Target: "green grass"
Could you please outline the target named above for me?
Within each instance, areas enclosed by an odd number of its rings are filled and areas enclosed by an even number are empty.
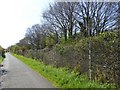
[[[106,88],[108,87],[109,89],[110,85],[108,84],[103,84],[105,85],[95,82],[90,82],[88,78],[86,77],[88,76],[82,75],[78,75],[75,73],[71,72],[65,68],[56,68],[52,66],[48,65],[46,65],[43,63],[39,61],[33,60],[34,59],[24,57],[19,55],[13,54],[15,57],[19,59],[26,64],[31,68],[37,72],[41,75],[48,79],[51,82],[57,87],[62,88]]]
[[[2,56],[0,56],[0,65],[4,59],[3,60]]]

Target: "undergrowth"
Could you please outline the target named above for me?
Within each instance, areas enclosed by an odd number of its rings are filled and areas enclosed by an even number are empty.
[[[91,83],[86,75],[79,75],[73,72],[70,72],[68,69],[64,68],[56,68],[52,66],[48,65],[46,65],[43,63],[39,61],[29,58],[24,57],[19,55],[13,54],[15,57],[19,59],[26,64],[31,68],[37,72],[41,75],[48,79],[50,81],[57,87],[62,88],[111,88],[113,87],[109,87],[112,85],[105,84],[101,84],[97,82],[92,81]]]

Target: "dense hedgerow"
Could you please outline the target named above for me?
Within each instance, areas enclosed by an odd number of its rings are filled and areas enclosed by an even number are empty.
[[[37,72],[45,77],[52,82],[53,82],[56,87],[63,88],[115,88],[114,85],[106,84],[108,83],[104,84],[101,84],[97,82],[92,81],[91,83],[86,75],[79,75],[76,73],[72,71],[72,72],[70,71],[66,68],[56,68],[50,65],[45,65],[44,63],[37,61],[33,59],[27,58],[19,55],[15,55],[15,54],[13,55],[22,61],[33,69]]]
[[[88,59],[89,53],[89,49],[91,50],[92,69],[92,80],[98,81],[102,83],[109,83],[107,84],[115,83],[117,87],[120,86],[120,61],[119,57],[120,47],[120,43],[119,32],[115,31],[117,32],[107,32],[101,33],[97,36],[85,38],[83,38],[79,40],[70,40],[70,41],[58,44],[57,44],[51,48],[46,48],[42,50],[29,50],[25,51],[25,56],[33,58],[43,62],[48,65],[52,65],[56,67],[65,67],[70,69],[70,70],[75,72],[79,74],[79,75],[82,74],[88,75],[89,71],[89,57]],[[91,46],[90,49],[89,47],[89,42]],[[20,54],[19,51],[18,54]]]

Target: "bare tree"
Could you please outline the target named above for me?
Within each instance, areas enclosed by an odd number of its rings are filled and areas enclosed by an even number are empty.
[[[53,38],[56,42],[57,43],[61,42],[60,41],[61,36],[61,32],[55,25],[51,25],[51,23],[47,22],[46,23],[42,25],[42,28],[45,32],[46,30],[46,37],[51,37],[52,39],[52,36],[56,36],[54,37]]]
[[[101,32],[103,32],[108,29],[113,28],[115,27],[116,21],[115,19],[117,15],[116,10],[117,6],[116,8],[117,3],[113,2],[82,2],[81,0],[77,6],[75,12],[74,10],[74,14],[76,19],[77,24],[76,22],[76,28],[77,26],[80,30],[80,34],[81,32],[85,37],[89,37],[99,34]],[[88,56],[89,62],[89,77],[91,81],[92,79],[92,58],[91,53],[92,55],[91,46],[92,48],[91,43],[91,38],[89,38],[88,50],[89,58]]]
[[[26,33],[26,38],[28,38],[29,42],[28,40],[29,45],[30,43],[31,45],[34,49],[41,49],[45,47],[45,37],[46,33],[45,32],[41,27],[39,24],[35,24],[37,25],[32,26],[32,28],[28,28],[27,32]]]
[[[120,0],[118,3],[117,16],[116,20],[117,18],[116,22],[117,20],[116,26],[119,31],[120,27]]]
[[[77,25],[79,25],[80,31],[85,35],[83,36],[88,36],[89,31],[90,32],[90,36],[93,36],[101,32],[103,32],[108,29],[113,28],[115,25],[115,21],[116,23],[115,19],[117,14],[116,11],[117,10],[116,7],[117,3],[113,2],[79,2],[78,8],[76,9],[75,13],[76,17]],[[89,29],[89,30],[87,29],[88,27]]]
[[[44,13],[43,14],[43,18],[44,18],[50,23],[52,23],[50,24],[56,28],[58,28],[61,32],[61,34],[63,34],[66,42],[68,38],[72,38],[74,26],[74,22],[75,20],[73,16],[74,12],[73,14],[76,4],[77,3],[65,2],[58,2],[53,5],[50,5],[50,9]]]

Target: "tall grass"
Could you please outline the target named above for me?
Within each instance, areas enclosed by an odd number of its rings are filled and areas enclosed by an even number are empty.
[[[39,61],[33,60],[34,59],[24,57],[19,55],[13,54],[15,57],[19,59],[26,64],[31,68],[40,74],[45,77],[50,81],[57,87],[62,88],[108,88],[106,87],[110,88],[110,86],[106,84],[101,84],[97,82],[90,82],[87,76],[83,75],[79,75],[73,72],[70,72],[68,69],[64,68],[56,68],[52,66],[48,65],[46,65],[43,63]]]

